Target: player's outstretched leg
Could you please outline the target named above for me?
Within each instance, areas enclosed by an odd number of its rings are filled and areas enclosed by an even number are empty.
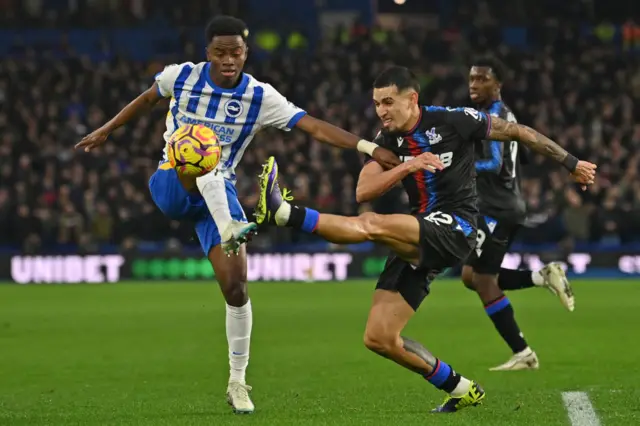
[[[478,294],[484,306],[485,311],[493,323],[495,328],[513,352],[512,357],[505,363],[490,370],[492,371],[502,371],[532,369],[540,368],[537,356],[527,343],[516,321],[513,308],[509,300],[498,286],[496,275],[475,272],[471,265],[464,265],[462,275],[464,285]]]
[[[396,291],[377,289],[374,294],[373,301],[366,327],[364,338],[364,342],[367,348],[380,355],[391,360],[415,373],[419,374],[437,388],[449,394],[442,405],[432,411],[437,412],[454,412],[466,407],[480,404],[485,396],[484,390],[475,382],[468,379],[459,374],[447,363],[437,358],[417,341],[400,335],[410,318],[414,315],[415,311],[400,293]]]
[[[546,288],[552,293],[556,295],[565,308],[572,312],[575,308],[575,299],[571,284],[567,278],[564,270],[559,263],[551,263],[546,265],[538,271],[500,269],[498,284],[502,290],[517,290],[536,286]]]
[[[419,261],[419,253],[418,249],[420,230],[418,220],[414,216],[397,214],[393,215],[380,215],[368,213],[355,217],[351,217],[323,214],[309,208],[302,208],[289,204],[292,198],[287,190],[281,191],[278,182],[278,167],[274,158],[270,157],[263,169],[263,173],[260,178],[260,195],[255,213],[257,223],[261,224],[273,220],[279,226],[287,226],[310,233],[316,233],[328,241],[338,244],[346,244],[373,241],[380,242],[390,247],[402,258],[416,265]]]
[[[216,170],[196,178],[196,184],[220,232],[224,252],[229,256],[232,254],[237,254],[241,245],[247,242],[257,231],[257,223],[234,220],[231,215],[227,199],[227,185],[221,173]]]
[[[419,243],[420,229],[418,221],[415,217],[407,215],[384,215],[366,214],[356,217],[349,217],[321,214],[314,210],[290,205],[288,191],[281,191],[278,184],[278,166],[272,156],[264,167],[260,183],[261,190],[255,218],[259,224],[274,220],[278,226],[288,226],[308,232],[313,232],[334,243],[356,243],[370,240],[383,242],[407,262],[417,266],[419,259]],[[444,403],[433,411],[440,412],[453,412],[468,406],[479,404],[484,397],[484,392],[480,386],[456,373],[449,365],[433,356],[430,352],[417,342],[399,335],[407,322],[413,315],[416,310],[396,291],[377,289],[365,332],[365,345],[373,351],[422,376],[439,389],[443,390],[449,394]],[[423,286],[426,278],[422,277],[421,283]]]

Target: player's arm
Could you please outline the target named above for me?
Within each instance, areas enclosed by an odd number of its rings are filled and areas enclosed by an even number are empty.
[[[331,124],[308,115],[305,115],[297,122],[296,127],[304,131],[317,140],[340,148],[351,149],[355,149],[370,156],[386,169],[389,169],[400,164],[400,160],[395,154],[388,150],[379,146],[373,142],[362,139],[351,133]]]
[[[124,125],[136,117],[151,110],[162,98],[157,82],[154,82],[152,86],[128,104],[115,116],[104,125],[83,138],[75,147],[82,148],[87,152],[103,144],[111,133],[118,128]]]
[[[504,144],[499,141],[494,141],[482,140],[483,152],[483,158],[476,161],[475,165],[477,173],[490,173],[499,174],[502,168],[503,162],[503,154]]]
[[[169,98],[173,96],[173,89],[179,76],[189,73],[193,64],[189,63],[183,64],[173,64],[165,67],[163,71],[155,75],[155,81],[152,86],[127,105],[114,117],[101,127],[83,138],[81,142],[76,145],[76,148],[83,148],[88,151],[99,146],[105,142],[107,138],[113,131],[129,122],[134,118],[150,110],[163,98]]]
[[[356,189],[356,202],[361,203],[368,202],[380,197],[387,192],[410,173],[409,169],[406,167],[406,163],[386,171],[380,164],[375,161],[368,161],[363,168],[360,173]]]
[[[326,122],[310,116],[303,110],[294,105],[269,84],[264,84],[264,102],[262,116],[262,124],[267,126],[274,127],[287,131],[295,127],[305,132],[317,140],[340,148],[355,149],[373,158],[386,168],[391,168],[401,163],[398,157],[390,151],[380,147],[375,143],[362,139],[355,135]]]
[[[360,173],[356,189],[356,202],[361,203],[368,202],[380,197],[391,189],[399,182],[410,174],[422,170],[433,172],[444,168],[438,157],[431,153],[424,153],[419,156],[405,163],[386,171],[378,162],[372,160],[367,162]]]
[[[105,124],[102,128],[109,133],[124,125],[136,117],[151,110],[163,97],[160,94],[160,90],[157,82],[154,82],[152,86],[124,107],[118,114]]]
[[[514,140],[560,163],[570,171],[575,181],[584,185],[589,185],[594,182],[596,165],[591,163],[579,160],[550,139],[527,126],[491,116],[471,108],[462,108],[460,109],[448,109],[444,113],[444,119],[454,127],[463,138],[475,143],[477,140],[488,139],[496,141],[508,142]]]
[[[597,166],[591,163],[580,160],[569,153],[554,141],[535,130],[525,125],[510,122],[500,118],[495,117],[491,117],[487,136],[491,139],[506,142],[514,140],[523,144],[533,150],[561,164],[570,171],[576,181],[585,185],[593,184],[595,177],[595,171]]]

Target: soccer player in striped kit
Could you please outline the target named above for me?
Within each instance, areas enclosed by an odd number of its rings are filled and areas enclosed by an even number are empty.
[[[220,163],[216,170],[196,178],[178,174],[170,165],[165,154],[149,184],[153,200],[166,216],[174,220],[187,220],[193,222],[203,250],[210,260],[226,301],[226,331],[229,348],[230,376],[226,397],[236,413],[251,413],[255,409],[249,395],[250,388],[245,381],[245,372],[248,364],[252,323],[252,312],[246,282],[246,254],[243,244],[256,229],[256,223],[248,223],[238,200],[234,184],[236,179],[235,171],[245,151],[257,132],[267,127],[273,127],[287,131],[295,127],[304,131],[316,140],[344,148],[359,149],[389,169],[401,161],[390,151],[323,121],[314,118],[290,102],[269,84],[263,83],[242,71],[248,54],[247,40],[248,31],[244,22],[231,16],[218,16],[211,21],[205,30],[207,62],[169,65],[155,77],[154,84],[103,126],[85,137],[77,146],[88,151],[103,144],[114,130],[122,126],[139,114],[148,111],[163,98],[171,98],[164,137],[167,142],[172,133],[183,124],[201,124],[212,128],[219,138],[222,148]]]

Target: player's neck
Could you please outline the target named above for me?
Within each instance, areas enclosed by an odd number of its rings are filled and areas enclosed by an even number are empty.
[[[415,105],[413,108],[412,112],[409,119],[404,127],[405,127],[403,131],[403,132],[408,133],[413,131],[417,126],[422,116],[422,109],[419,105]]]
[[[502,100],[500,94],[498,94],[487,101],[481,105],[482,108],[487,109],[491,107],[495,102],[499,102]]]

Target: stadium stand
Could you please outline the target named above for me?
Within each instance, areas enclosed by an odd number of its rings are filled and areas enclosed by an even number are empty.
[[[452,20],[462,26],[476,21],[472,31],[436,31],[408,29],[398,32],[356,27],[332,33],[306,50],[288,50],[285,44],[266,56],[257,51],[247,71],[274,85],[292,101],[311,113],[370,139],[377,127],[369,90],[373,76],[393,62],[409,66],[421,76],[423,101],[438,105],[467,105],[465,59],[476,53],[491,52],[500,56],[511,70],[503,93],[519,120],[548,134],[582,158],[599,164],[599,181],[586,192],[580,192],[559,169],[536,156],[526,170],[524,189],[530,212],[530,227],[519,235],[522,242],[530,244],[569,242],[617,245],[638,242],[640,231],[640,181],[638,177],[640,154],[640,64],[638,57],[608,42],[605,26],[587,38],[579,25],[558,26],[552,18],[532,30],[533,37],[526,49],[503,43],[503,29],[492,25],[491,15],[482,11],[470,13],[463,7]],[[3,47],[0,75],[0,228],[4,248],[31,252],[80,246],[85,253],[106,246],[139,247],[147,242],[195,245],[191,227],[167,221],[152,204],[146,184],[162,154],[165,105],[113,135],[112,141],[101,151],[88,154],[73,151],[73,145],[152,83],[154,75],[167,63],[202,60],[199,31],[182,31],[183,37],[169,45],[155,46],[157,54],[142,58],[119,51],[118,36],[97,38],[88,55],[78,51],[80,34],[63,34],[45,44],[17,39]],[[329,149],[296,131],[286,134],[271,130],[258,136],[245,155],[238,180],[238,189],[248,213],[255,200],[255,179],[261,162],[271,153],[278,156],[297,198],[324,211],[352,215],[370,209],[386,213],[404,211],[406,201],[400,190],[391,192],[374,205],[356,206],[353,192],[361,163],[359,153]],[[61,15],[32,12],[25,3],[7,1],[3,24],[11,22],[13,16],[44,27],[54,19],[70,27],[91,27],[85,17],[124,26],[148,26],[150,18],[189,27],[200,23],[180,14],[166,15],[163,1],[142,12],[83,9]],[[256,241],[257,246],[275,246],[292,241],[293,235],[269,232]],[[507,10],[511,19],[518,20],[519,13]],[[193,2],[204,10],[208,2]]]

